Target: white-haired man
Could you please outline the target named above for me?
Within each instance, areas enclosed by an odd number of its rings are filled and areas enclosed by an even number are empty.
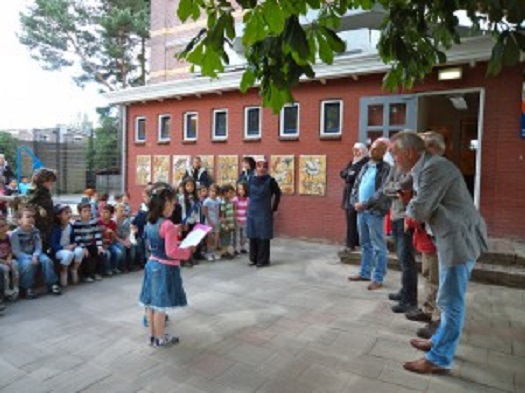
[[[397,133],[392,139],[392,151],[399,169],[405,172],[412,172],[415,197],[407,205],[406,215],[429,226],[435,238],[438,254],[440,282],[438,292],[437,304],[441,311],[441,319],[439,327],[430,340],[414,339],[409,343],[416,348],[428,352],[424,358],[403,364],[406,370],[419,373],[446,373],[452,368],[453,358],[460,340],[465,314],[465,297],[469,278],[476,260],[487,248],[487,239],[485,223],[476,209],[459,169],[445,158],[426,152],[425,143],[418,135],[409,131]]]

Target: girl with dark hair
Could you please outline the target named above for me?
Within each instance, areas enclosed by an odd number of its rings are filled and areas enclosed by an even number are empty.
[[[140,304],[146,308],[147,317],[150,335],[150,346],[161,347],[177,343],[180,339],[165,333],[165,326],[166,312],[176,307],[182,307],[187,305],[186,295],[182,283],[180,268],[181,260],[190,258],[194,248],[182,249],[178,246],[179,227],[173,224],[170,219],[173,212],[175,192],[167,183],[156,183],[153,187],[150,201],[148,205],[149,209],[145,231],[145,236],[150,246],[151,254],[145,268],[145,273],[140,298]]]
[[[250,178],[254,177],[255,175],[256,163],[253,157],[249,156],[247,156],[242,159],[241,163],[242,167],[242,170],[237,180],[237,184],[238,183],[242,182],[249,183]]]
[[[194,226],[200,222],[201,207],[199,201],[196,183],[194,179],[190,177],[186,177],[182,182],[183,194],[179,196],[179,202],[181,209],[182,239],[184,239],[187,235],[194,227]],[[195,264],[198,264],[198,259],[202,257],[200,247],[199,247],[193,258],[183,262],[182,266],[187,267],[191,267]]]

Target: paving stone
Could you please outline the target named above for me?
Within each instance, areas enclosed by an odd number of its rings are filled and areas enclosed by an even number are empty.
[[[82,364],[82,365],[69,371],[68,373],[61,373],[43,382],[43,386],[47,389],[59,392],[78,392],[106,378],[111,375],[111,371],[106,369],[89,364]]]
[[[401,363],[392,362],[388,362],[386,366],[383,369],[379,377],[380,380],[385,382],[390,383],[401,386],[418,391],[426,391],[429,386],[431,377],[408,372],[404,370]]]
[[[44,393],[51,392],[50,388],[43,386],[41,380],[34,378],[30,376],[25,376],[27,377],[11,380],[9,384],[0,388],[2,393],[19,393],[23,392],[38,393]],[[2,384],[7,381],[2,379]]]
[[[238,362],[241,362],[250,365],[254,366],[261,363],[269,357],[270,357],[273,352],[271,349],[244,343],[243,343],[233,349],[228,353],[228,357]]]
[[[244,392],[254,392],[267,381],[267,378],[255,371],[254,367],[243,364],[236,364],[228,369],[221,375],[213,380],[222,385]]]
[[[200,375],[206,378],[211,379],[223,374],[226,370],[235,364],[235,362],[225,357],[212,354],[202,354],[194,360],[186,365],[188,369],[190,369],[192,374],[196,374]]]
[[[0,358],[0,387],[5,386],[17,380],[22,379],[28,374],[23,370],[4,360],[4,354],[3,352]]]
[[[312,386],[312,391],[318,391],[322,389],[323,392],[329,392],[338,393],[344,390],[351,378],[355,377],[355,375],[339,369],[317,365],[310,365],[297,379],[298,381]]]
[[[421,392],[418,390],[411,389],[404,387],[395,384],[367,378],[363,377],[357,377],[350,380],[344,393],[366,392],[381,393],[410,393]]]
[[[394,360],[403,362],[412,360],[422,356],[415,349],[411,347],[407,339],[407,342],[394,341],[383,339],[378,339],[369,354],[375,356],[391,360]]]
[[[388,360],[382,358],[368,355],[367,354],[349,358],[342,360],[337,364],[337,368],[351,372],[371,379],[377,379],[380,375]]]
[[[471,283],[467,296],[467,321],[451,377],[429,377],[410,374],[401,368],[401,363],[422,356],[407,343],[419,325],[391,312],[386,293],[399,289],[399,272],[390,271],[383,290],[371,293],[360,283],[350,283],[345,279],[355,268],[335,263],[337,247],[276,238],[272,245],[272,259],[277,262],[269,269],[259,270],[246,267],[246,257],[214,264],[204,263],[192,269],[182,269],[190,306],[170,313],[167,331],[181,337],[181,343],[170,348],[153,348],[147,345],[148,331],[142,325],[143,309],[136,305],[143,272],[123,275],[91,285],[70,287],[62,297],[45,296],[35,301],[21,301],[12,305],[0,322],[1,339],[0,374],[0,391],[23,393],[57,392],[208,393],[325,393],[368,392],[493,393],[525,391],[524,367],[525,351],[525,291]]]
[[[500,370],[496,370],[492,367],[488,365],[483,365],[466,363],[461,367],[459,375],[462,379],[468,381],[510,392],[514,392],[514,376],[511,371]]]

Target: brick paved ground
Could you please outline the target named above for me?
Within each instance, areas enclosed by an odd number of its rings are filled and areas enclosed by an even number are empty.
[[[279,239],[273,242],[273,267],[259,270],[246,266],[246,258],[212,264],[208,263],[182,271],[191,306],[172,314],[168,330],[181,336],[181,343],[173,348],[154,349],[146,345],[147,334],[142,325],[142,313],[136,302],[142,278],[141,271],[70,289],[61,297],[46,296],[34,301],[20,301],[10,306],[5,316],[0,318],[0,391],[21,393],[58,392],[124,392],[239,393],[404,392],[525,392],[525,291],[471,283],[468,296],[468,319],[453,374],[445,377],[420,376],[404,372],[401,362],[422,356],[407,343],[419,325],[391,312],[385,294],[398,288],[399,272],[389,272],[385,290],[369,293],[363,283],[348,283],[345,277],[356,269],[339,263],[334,246]]]

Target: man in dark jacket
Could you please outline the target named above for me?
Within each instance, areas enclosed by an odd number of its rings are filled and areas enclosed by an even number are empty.
[[[268,162],[263,158],[259,158],[256,164],[256,176],[252,177],[249,182],[250,200],[247,213],[246,234],[249,239],[250,251],[250,266],[264,267],[270,265],[270,241],[273,237],[273,214],[277,211],[281,195],[281,191],[278,184],[275,179],[268,174]]]
[[[384,141],[378,140],[373,143],[370,150],[370,159],[361,170],[354,184],[352,191],[351,200],[358,215],[358,226],[362,253],[360,273],[347,278],[351,281],[372,281],[368,286],[369,290],[381,289],[387,266],[387,251],[383,228],[385,216],[390,208],[390,199],[384,194],[382,189],[388,178],[390,167],[383,159],[388,147]]]
[[[195,182],[197,187],[201,185],[208,188],[211,184],[211,180],[209,175],[207,172],[206,168],[203,168],[201,158],[198,156],[194,156],[192,162],[192,167],[187,169],[186,176],[193,178]]]

